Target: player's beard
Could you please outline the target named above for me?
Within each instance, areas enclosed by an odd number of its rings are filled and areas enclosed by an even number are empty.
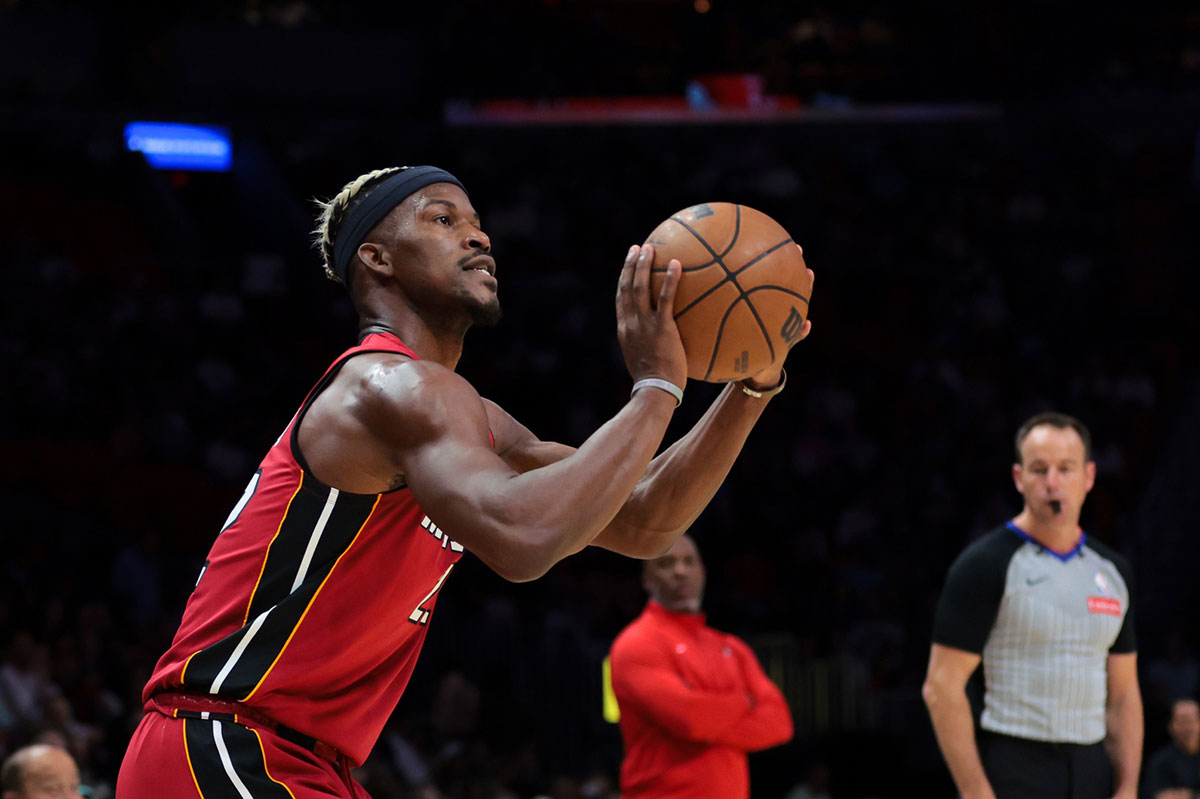
[[[496,325],[502,317],[502,309],[497,295],[492,295],[491,300],[484,302],[475,301],[468,304],[468,310],[473,326],[488,327]]]

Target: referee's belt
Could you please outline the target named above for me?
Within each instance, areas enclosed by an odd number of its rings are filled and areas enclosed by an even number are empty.
[[[344,756],[333,746],[279,723],[261,711],[239,702],[212,696],[182,692],[161,692],[152,696],[144,706],[147,711],[155,711],[173,718],[183,718],[226,721],[238,724],[245,727],[265,730],[285,740],[298,745],[335,764],[344,761]]]

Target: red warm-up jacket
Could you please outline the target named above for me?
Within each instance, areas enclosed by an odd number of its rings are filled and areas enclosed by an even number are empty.
[[[626,752],[621,771],[621,794],[624,799],[672,798],[677,799],[745,799],[750,796],[747,752],[773,747],[791,739],[793,732],[791,715],[782,694],[763,671],[751,649],[737,637],[706,626],[704,614],[672,613],[651,599],[643,613],[616,638],[610,654],[612,686],[620,711],[620,727]]]

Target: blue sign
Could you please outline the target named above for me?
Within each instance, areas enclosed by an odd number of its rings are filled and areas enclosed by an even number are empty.
[[[216,126],[203,126],[175,123],[147,122],[131,122],[125,126],[125,139],[127,150],[134,152],[141,152],[153,168],[198,171],[229,171],[232,165],[232,140],[228,128]]]

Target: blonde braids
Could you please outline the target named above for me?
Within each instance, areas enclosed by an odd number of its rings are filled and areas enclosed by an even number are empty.
[[[337,274],[334,264],[334,242],[350,209],[370,192],[364,190],[372,187],[386,177],[409,168],[405,166],[379,169],[363,174],[346,184],[338,194],[328,201],[315,200],[319,211],[317,228],[313,231],[313,246],[320,251],[326,276],[331,280],[339,283],[343,282]]]

